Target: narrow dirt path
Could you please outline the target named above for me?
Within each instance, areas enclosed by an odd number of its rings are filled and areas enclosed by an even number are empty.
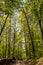
[[[16,63],[12,65],[32,65],[31,62],[20,61],[16,61]]]
[[[18,61],[14,64],[12,65],[24,65],[26,64],[22,61]]]

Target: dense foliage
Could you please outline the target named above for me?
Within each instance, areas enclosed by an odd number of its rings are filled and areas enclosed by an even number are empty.
[[[0,58],[7,58],[12,57],[10,58],[15,57],[17,58],[15,59],[35,59],[39,58],[43,56],[43,0],[4,0],[6,1],[0,0]]]

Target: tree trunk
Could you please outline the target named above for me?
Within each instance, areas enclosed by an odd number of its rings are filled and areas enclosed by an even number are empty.
[[[26,35],[25,31],[25,27],[24,30],[24,37],[25,43],[26,55],[27,59],[29,55],[29,59],[31,59],[31,54],[30,50],[31,52],[30,47],[30,42],[29,45],[29,53],[27,47],[28,46],[26,42],[26,38],[25,33]],[[28,38],[29,40],[29,35]]]
[[[42,30],[41,20],[39,20],[40,32],[41,30],[42,38],[42,44],[43,42],[43,28]],[[43,54],[43,43],[42,45],[42,56]]]
[[[2,29],[1,27],[0,37],[2,33],[7,21],[7,19],[9,15],[7,15],[7,16],[4,23]]]
[[[13,47],[13,56],[14,58],[14,54],[15,46],[15,28],[14,30],[14,37],[13,42],[14,40]]]
[[[11,26],[8,31],[8,59],[10,56],[10,49],[11,37]]]
[[[7,30],[6,33],[6,41],[5,52],[5,57],[6,59],[7,49]]]
[[[25,16],[27,22],[28,30],[28,34],[30,35],[31,43],[32,47],[33,59],[35,58],[35,51],[34,44],[32,38],[30,27],[29,25],[27,16],[23,8],[23,12]]]
[[[15,51],[15,47],[16,37],[16,33],[15,29],[16,25],[16,22],[14,22],[14,33],[13,44],[13,58],[15,56],[14,51]]]

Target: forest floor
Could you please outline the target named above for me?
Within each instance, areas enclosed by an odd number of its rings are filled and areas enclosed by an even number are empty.
[[[6,65],[42,65],[43,65],[43,57],[42,57],[38,59],[36,59],[33,61],[32,59],[26,60],[15,60],[17,61],[12,64],[12,63]],[[1,63],[0,65],[2,65]],[[4,65],[4,64],[3,63],[3,65]]]
[[[18,60],[18,62],[17,60],[15,64],[12,65],[33,65],[31,61],[24,61]]]
[[[43,65],[43,58],[40,58],[36,60],[35,63],[35,64],[31,61],[33,60],[23,60],[25,61],[20,60],[16,61],[16,63],[12,65],[42,65]]]

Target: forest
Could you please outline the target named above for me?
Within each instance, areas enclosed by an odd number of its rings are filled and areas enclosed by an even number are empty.
[[[43,0],[0,0],[0,65],[43,65]]]

